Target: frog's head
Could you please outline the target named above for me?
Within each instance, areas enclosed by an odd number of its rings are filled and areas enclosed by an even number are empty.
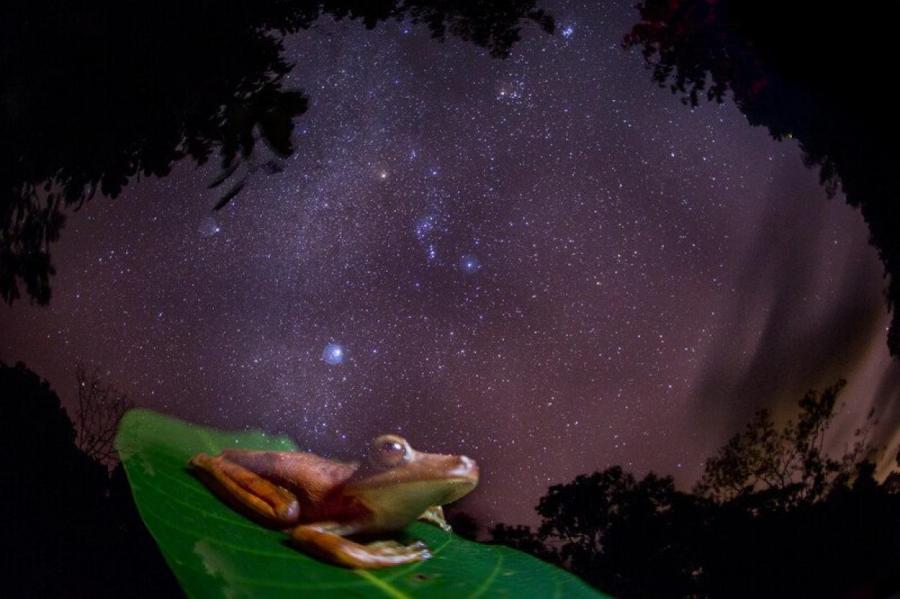
[[[418,517],[429,507],[443,505],[457,500],[473,490],[478,482],[479,474],[477,464],[470,457],[425,453],[414,450],[405,439],[396,435],[382,435],[372,440],[366,461],[345,485],[344,492],[362,502],[372,513],[380,528],[394,528],[402,526]]]

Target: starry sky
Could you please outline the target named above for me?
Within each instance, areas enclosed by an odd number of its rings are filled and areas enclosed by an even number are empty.
[[[301,447],[350,458],[375,434],[398,431],[420,450],[469,454],[481,464],[482,483],[464,507],[482,522],[535,523],[533,507],[549,485],[618,463],[639,475],[653,469],[688,487],[700,473],[704,460],[763,405],[782,417],[805,391],[848,378],[844,407],[829,443],[840,450],[872,406],[880,418],[873,440],[897,448],[900,413],[900,367],[888,358],[882,269],[861,217],[838,196],[829,200],[793,142],[774,142],[762,128],[751,128],[731,101],[691,109],[653,83],[640,55],[620,46],[638,16],[630,1],[618,3],[552,3],[545,6],[558,20],[554,36],[529,26],[507,60],[494,59],[470,43],[431,40],[426,28],[391,22],[369,32],[357,23],[327,21],[286,40],[287,57],[296,64],[288,82],[310,96],[310,109],[296,121],[295,154],[277,175],[250,172],[245,190],[221,212],[215,212],[214,168],[179,163],[168,178],[136,181],[115,200],[97,198],[71,216],[53,255],[57,268],[52,305],[0,307],[0,360],[24,363],[50,381],[66,403],[74,399],[76,361],[92,365],[141,406],[224,428],[260,427],[293,435]]]

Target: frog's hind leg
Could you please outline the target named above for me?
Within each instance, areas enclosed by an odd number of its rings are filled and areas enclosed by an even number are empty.
[[[430,507],[422,514],[417,519],[436,525],[446,532],[452,532],[452,528],[446,521],[442,507],[438,505]]]
[[[261,519],[266,523],[281,527],[286,527],[295,524],[299,517],[299,503],[293,493],[265,479],[248,469],[221,456],[211,457],[202,453],[193,457],[189,462],[197,470],[206,484],[228,502],[249,511],[250,515]]]
[[[353,568],[372,569],[381,568],[425,560],[432,556],[427,547],[421,540],[409,545],[403,545],[394,541],[383,541],[364,545],[347,539],[343,535],[352,534],[355,530],[344,525],[329,523],[318,523],[298,526],[291,530],[290,534],[294,544],[304,551],[335,564]]]

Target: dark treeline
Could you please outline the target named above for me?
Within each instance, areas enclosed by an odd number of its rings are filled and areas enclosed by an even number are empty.
[[[760,411],[750,423],[706,462],[705,473],[692,492],[677,491],[672,478],[649,474],[640,480],[617,465],[550,488],[535,509],[542,520],[538,529],[500,524],[490,529],[491,541],[511,546],[566,567],[600,589],[619,597],[885,597],[900,591],[900,471],[879,484],[874,477],[874,451],[867,443],[865,430],[858,431],[857,443],[837,459],[824,452],[824,444],[842,382],[820,393],[809,392],[799,403],[799,416],[778,428],[767,411]]]
[[[7,597],[163,597],[180,596],[180,589],[138,515],[122,465],[117,465],[110,471],[102,459],[107,444],[96,457],[78,447],[82,431],[78,431],[50,385],[21,364],[10,366],[0,363],[0,509],[3,531],[0,535],[0,595]],[[91,408],[107,409],[102,403]]]
[[[900,4],[887,1],[867,9],[847,2],[780,2],[776,0],[642,0],[638,5],[640,19],[626,39],[626,46],[640,46],[656,81],[682,96],[686,104],[697,105],[702,98],[721,102],[729,94],[751,124],[766,127],[774,139],[796,139],[809,167],[819,167],[821,180],[831,194],[842,188],[848,204],[859,208],[869,228],[871,240],[886,268],[888,305],[894,312],[887,343],[893,356],[900,355],[900,207],[900,187],[896,174],[900,153],[894,136],[899,128],[896,102],[885,81],[894,71],[895,40]]]
[[[65,220],[65,208],[76,209],[97,193],[114,198],[136,177],[167,175],[176,161],[188,158],[200,165],[217,158],[221,167],[219,208],[239,192],[247,175],[255,170],[278,171],[281,159],[292,154],[293,120],[306,112],[308,97],[299,89],[287,89],[284,80],[292,66],[283,56],[284,35],[314,26],[321,16],[358,21],[370,29],[387,20],[406,20],[427,28],[436,39],[450,34],[485,48],[492,56],[505,57],[527,23],[552,32],[553,20],[535,6],[535,0],[500,0],[489,2],[449,2],[441,0],[371,0],[215,2],[207,0],[192,1],[120,2],[108,0],[74,4],[57,0],[11,0],[0,4],[0,296],[10,304],[24,292],[37,303],[49,303],[53,270],[49,246],[58,239]],[[254,153],[260,140],[268,151]]]

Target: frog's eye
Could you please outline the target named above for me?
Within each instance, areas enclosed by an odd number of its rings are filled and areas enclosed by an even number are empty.
[[[389,467],[395,466],[407,460],[410,454],[410,448],[403,439],[392,435],[384,435],[375,439],[372,446],[371,459],[374,463],[382,466]]]

